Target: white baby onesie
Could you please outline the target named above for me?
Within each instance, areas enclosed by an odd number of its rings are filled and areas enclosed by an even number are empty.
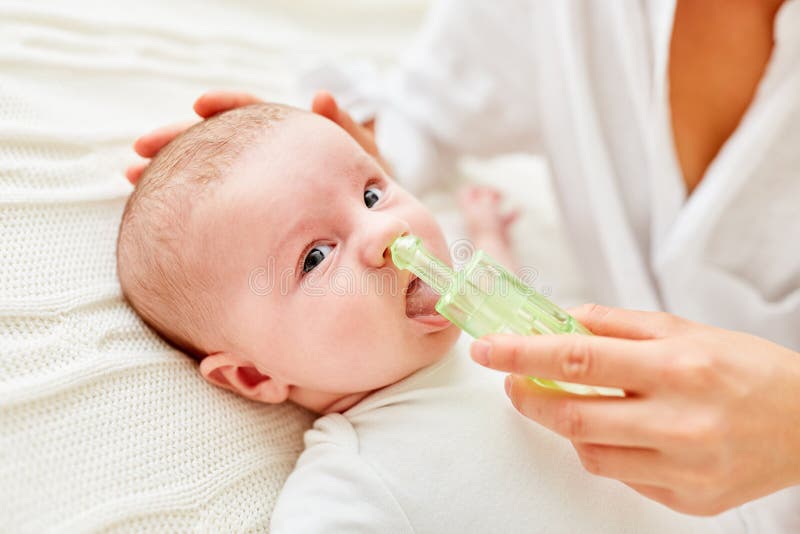
[[[444,360],[370,396],[343,414],[323,415],[305,435],[306,448],[281,493],[272,517],[272,533],[373,532],[389,533],[578,532],[641,533],[736,532],[741,525],[735,517],[699,518],[681,515],[643,497],[618,481],[593,476],[584,470],[569,442],[521,416],[503,394],[503,375],[480,367],[468,358],[464,337]]]

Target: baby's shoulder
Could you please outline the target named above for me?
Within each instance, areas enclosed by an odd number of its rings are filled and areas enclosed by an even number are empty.
[[[340,413],[332,413],[324,415],[315,420],[312,426],[304,435],[304,445],[306,450],[315,447],[325,447],[327,446],[338,447],[344,450],[358,451],[358,440],[356,432],[350,420]]]

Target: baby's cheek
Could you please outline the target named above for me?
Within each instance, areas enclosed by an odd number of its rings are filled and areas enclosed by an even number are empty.
[[[442,260],[450,264],[450,253],[446,239],[440,227],[435,221],[431,221],[429,225],[425,228],[425,232],[421,235],[426,247]]]
[[[309,310],[309,316],[313,315],[326,324],[326,330],[332,335],[336,335],[343,331],[355,335],[370,325],[376,315],[380,313],[375,306],[370,305],[370,299],[360,295],[362,289],[356,286],[347,289],[345,294],[341,294],[329,299],[326,303],[321,303]]]

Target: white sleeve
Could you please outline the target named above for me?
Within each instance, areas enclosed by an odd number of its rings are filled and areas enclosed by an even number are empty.
[[[376,110],[377,141],[384,157],[391,163],[399,180],[416,194],[448,178],[459,155],[469,155],[485,157],[504,153],[540,150],[536,88],[536,61],[531,32],[534,16],[532,2],[513,1],[489,2],[478,0],[446,0],[438,3],[431,9],[411,51],[397,71],[390,75]]]
[[[280,494],[271,519],[270,532],[274,534],[306,534],[340,532],[355,533],[413,533],[412,528],[401,507],[380,477],[357,453],[354,449],[341,444],[328,442],[316,444],[304,451]]]
[[[536,61],[532,44],[533,3],[520,0],[489,2],[478,0],[444,0],[435,4],[427,15],[413,45],[397,69],[381,79],[364,64],[341,66],[326,65],[307,74],[300,84],[306,92],[323,86],[333,91],[342,106],[350,111],[357,121],[376,116],[376,139],[383,157],[392,165],[396,178],[412,192],[418,194],[431,187],[435,187],[454,174],[454,166],[459,156],[468,155],[485,157],[505,153],[539,150],[540,144],[537,130]]]

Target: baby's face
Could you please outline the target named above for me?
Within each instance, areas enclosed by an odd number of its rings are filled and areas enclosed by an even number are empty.
[[[221,257],[209,257],[207,265],[223,282],[221,299],[228,339],[236,346],[227,348],[252,362],[260,372],[289,385],[296,399],[364,393],[386,386],[441,358],[459,336],[456,328],[438,315],[431,317],[432,297],[423,293],[407,299],[405,292],[413,276],[394,267],[387,247],[398,236],[409,232],[421,237],[430,251],[450,261],[444,236],[431,214],[418,200],[397,185],[353,139],[331,121],[312,115],[300,115],[287,118],[240,158],[221,189],[218,201],[225,204],[224,216],[209,212],[204,231]]]

